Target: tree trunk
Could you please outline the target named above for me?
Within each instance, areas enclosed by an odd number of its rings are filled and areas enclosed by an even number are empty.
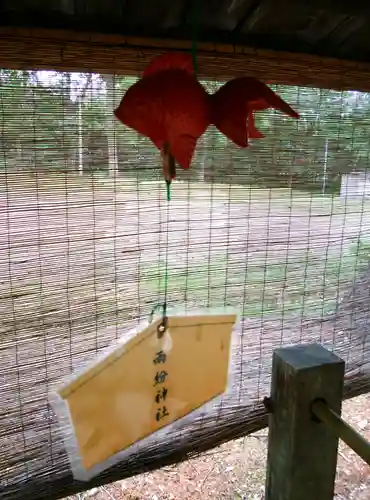
[[[29,165],[24,165],[23,162],[23,148],[21,140],[22,134],[21,134],[17,137],[16,142],[16,149],[15,147],[16,152],[15,159],[16,159],[15,163],[15,167],[17,171],[21,171],[23,169],[27,169]]]
[[[117,149],[115,127],[115,118],[113,113],[113,109],[115,105],[114,99],[115,95],[114,89],[115,83],[115,79],[113,75],[102,75],[106,85],[106,108],[107,110],[105,124],[106,128],[106,132],[108,147],[108,173],[110,177],[116,177],[118,174],[118,166]],[[112,99],[107,99],[110,92],[112,95]]]
[[[209,142],[208,136],[210,135],[208,131],[207,133],[206,133],[202,136],[198,142],[197,146],[202,153],[200,157],[199,165],[197,171],[196,180],[199,182],[204,182],[207,168],[209,162],[208,161],[208,140]]]
[[[63,93],[65,117],[63,126],[67,129],[67,128],[71,127],[75,135],[77,130],[76,123],[76,119],[75,104],[72,99],[72,78],[71,73],[66,73],[66,86],[68,93],[65,94]],[[67,172],[71,172],[75,170],[75,162],[73,156],[74,144],[74,135],[70,136],[66,134],[64,141],[66,142],[63,146],[63,155],[64,165]],[[71,145],[71,140],[73,141]]]
[[[82,101],[81,97],[78,101],[78,167],[79,175],[82,176],[84,167],[83,162],[83,136],[82,115]]]

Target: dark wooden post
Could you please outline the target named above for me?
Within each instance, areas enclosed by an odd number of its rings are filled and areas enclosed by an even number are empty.
[[[314,344],[276,349],[273,355],[271,398],[272,412],[269,417],[269,437],[265,500],[333,500],[338,448],[338,438],[323,424],[313,417],[312,404],[317,399],[325,400],[330,407],[340,415],[344,380],[344,361],[321,346]]]

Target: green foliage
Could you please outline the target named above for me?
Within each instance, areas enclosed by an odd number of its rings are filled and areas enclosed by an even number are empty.
[[[236,262],[224,257],[218,257],[209,262],[199,262],[183,267],[173,265],[168,267],[168,288],[171,292],[171,302],[181,303],[186,299],[196,307],[209,306],[220,307],[225,305],[241,308],[243,315],[250,317],[264,315],[299,314],[313,316],[319,312],[323,314],[333,312],[338,302],[338,294],[355,280],[356,276],[367,267],[370,261],[370,241],[360,240],[341,253],[334,253],[325,259],[307,250],[303,253],[292,253],[288,260],[266,264],[255,262],[246,268],[244,262]],[[148,268],[148,272],[143,279],[144,286],[150,291],[163,297],[165,286],[165,271],[164,262]],[[240,297],[244,297],[244,304],[240,304]],[[187,298],[181,295],[187,293]]]
[[[118,169],[127,177],[137,177],[141,180],[158,179],[160,157],[152,142],[114,121],[112,111],[119,102],[125,90],[136,80],[132,77],[115,76],[112,89],[102,75],[94,75],[48,72],[0,70],[1,140],[5,152],[0,168],[81,170],[85,172],[108,171],[110,152],[108,138],[114,133]],[[306,190],[318,190],[322,189],[324,166],[326,161],[327,192],[338,192],[341,174],[355,170],[367,169],[370,147],[370,136],[368,132],[370,121],[370,94],[355,92],[339,92],[309,88],[279,86],[274,88],[301,116],[300,120],[292,119],[272,110],[256,114],[257,125],[265,135],[264,139],[251,141],[248,149],[233,147],[218,131],[210,128],[201,139],[190,172],[180,172],[179,179],[276,187],[291,187]],[[203,82],[209,91],[214,91],[221,82]],[[82,144],[83,154],[78,155]],[[109,126],[109,118],[115,125]]]

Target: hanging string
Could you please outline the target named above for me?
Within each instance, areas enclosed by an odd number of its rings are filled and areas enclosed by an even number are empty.
[[[170,193],[171,183],[167,183],[167,205],[166,209],[165,232],[165,254],[164,285],[164,298],[162,316],[162,322],[158,329],[158,337],[160,338],[164,333],[167,327],[167,309],[168,295],[169,273],[168,269],[169,265],[169,234],[170,204]]]
[[[166,196],[168,203],[171,199],[171,183],[172,185],[171,181],[166,180]]]
[[[191,14],[192,36],[191,52],[192,54],[193,64],[195,77],[197,78],[198,71],[197,50],[197,43],[199,31],[199,0],[193,0],[192,5]]]
[[[161,338],[164,334],[167,328],[167,311],[168,295],[169,273],[169,262],[168,264],[169,256],[169,218],[170,216],[169,209],[171,198],[171,181],[166,180],[166,194],[167,204],[166,215],[165,232],[166,236],[165,241],[165,259],[164,282],[164,299],[163,304],[158,304],[151,310],[149,322],[151,322],[156,311],[161,308],[162,310],[162,321],[157,329],[158,338]],[[192,38],[191,50],[194,70],[195,78],[197,78],[198,72],[197,49],[197,43],[199,27],[199,5],[198,0],[193,0],[191,12]]]
[[[170,209],[169,211],[170,205],[169,200],[167,201],[166,216],[166,223],[165,232],[166,236],[165,241],[165,264],[164,287],[164,295],[163,314],[163,318],[166,318],[167,309],[168,295],[169,269],[168,271],[169,259],[169,231],[170,213]]]
[[[162,337],[167,328],[167,310],[168,294],[169,272],[168,268],[169,264],[168,262],[169,244],[169,231],[170,211],[171,189],[171,184],[172,184],[170,180],[166,180],[166,195],[167,199],[166,216],[166,221],[165,232],[166,236],[165,241],[165,259],[164,292],[163,315],[161,324],[158,328],[158,338]],[[168,172],[172,177],[175,172],[175,162],[169,150],[167,150],[168,156]]]
[[[151,323],[153,319],[155,312],[162,309],[162,319],[161,323],[157,326],[157,335],[159,339],[163,336],[167,328],[168,319],[167,316],[168,291],[169,277],[169,272],[168,268],[169,260],[169,207],[170,205],[168,201],[167,203],[165,219],[165,226],[163,229],[163,223],[161,220],[161,230],[160,234],[165,233],[165,240],[164,245],[165,249],[164,264],[165,262],[164,277],[164,295],[162,303],[157,303],[153,308],[149,316],[149,323]]]

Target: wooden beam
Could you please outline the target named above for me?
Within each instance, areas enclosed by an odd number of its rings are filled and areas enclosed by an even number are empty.
[[[169,50],[191,50],[191,41],[138,38],[95,33],[58,30],[35,29],[0,27],[0,67],[12,69],[46,69],[62,71],[80,71],[97,73],[140,74],[148,62],[157,55]],[[263,50],[237,45],[210,43],[199,43],[199,77],[222,80],[247,75],[252,75],[268,83],[276,83],[348,90],[370,91],[370,64],[315,57],[307,55]]]
[[[348,424],[327,405],[324,401],[318,400],[313,404],[312,409],[315,416],[322,422],[327,425],[329,430],[342,440],[351,448],[370,466],[370,443],[350,425]]]
[[[340,414],[343,392],[344,370],[344,361],[320,346],[315,345],[302,345],[276,350],[273,357],[271,396],[272,404],[272,412],[269,418],[269,435],[266,486],[266,500],[311,500],[316,498],[322,500],[332,500],[334,495],[334,487],[337,461],[338,439],[328,428],[313,417],[312,404],[316,399],[324,399],[336,413]]]

